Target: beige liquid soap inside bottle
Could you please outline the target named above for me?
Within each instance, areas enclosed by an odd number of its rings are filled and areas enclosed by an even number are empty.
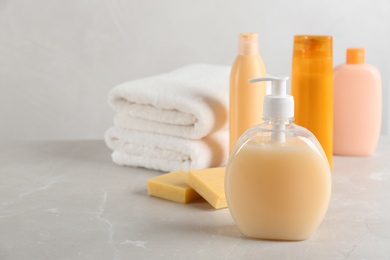
[[[321,146],[313,134],[306,129],[292,123],[294,110],[294,101],[292,96],[286,94],[286,78],[267,77],[250,80],[251,82],[266,81],[272,81],[272,93],[264,98],[264,123],[251,128],[239,138],[232,151],[226,168],[225,185],[225,191],[229,209],[236,224],[241,233],[248,237],[272,240],[303,240],[309,238],[319,226],[323,219],[328,207],[331,191],[331,172],[326,156]]]

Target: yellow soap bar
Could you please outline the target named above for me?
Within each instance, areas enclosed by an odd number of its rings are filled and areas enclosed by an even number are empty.
[[[213,168],[197,170],[191,170],[188,177],[187,181],[188,185],[194,189],[197,192],[207,201],[215,208],[218,209],[227,207],[226,197],[225,196],[224,183],[225,167],[219,167],[217,168]]]
[[[152,178],[147,181],[148,193],[149,195],[181,203],[187,203],[195,200],[200,198],[200,195],[189,186],[187,184],[188,172],[184,171],[176,171],[165,174],[157,176]]]

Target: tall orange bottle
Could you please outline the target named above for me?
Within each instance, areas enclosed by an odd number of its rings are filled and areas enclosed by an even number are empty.
[[[369,64],[365,63],[365,50],[362,48],[351,48],[347,49],[346,64],[342,64],[336,67],[334,71],[334,154],[338,155],[361,156],[368,156],[372,155],[377,145],[380,134],[381,122],[382,99],[381,92],[381,75],[377,68]]]
[[[230,81],[230,96],[229,117],[230,151],[238,139],[245,131],[251,127],[262,123],[263,111],[263,100],[266,93],[266,87],[265,82],[259,82],[251,85],[248,80],[253,78],[264,77],[266,73],[265,67],[262,59],[259,55],[258,38],[257,33],[241,33],[239,36],[239,53],[234,62],[231,70]]]
[[[297,35],[294,40],[291,88],[291,92],[295,100],[295,122],[311,131],[317,138],[323,148],[328,159],[329,164],[332,168],[333,140],[333,69],[332,46],[332,36],[327,36]]]

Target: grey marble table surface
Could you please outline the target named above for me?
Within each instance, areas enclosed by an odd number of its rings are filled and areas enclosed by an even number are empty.
[[[102,141],[2,141],[0,148],[0,259],[280,259],[390,259],[390,138],[383,136],[373,157],[334,157],[334,168],[332,174],[332,195],[329,209],[321,226],[309,240],[297,242],[283,242],[248,239],[241,236],[234,224],[228,209],[216,210],[202,200],[184,205],[147,196],[146,180],[161,173],[141,168],[121,167],[112,163],[109,150]]]

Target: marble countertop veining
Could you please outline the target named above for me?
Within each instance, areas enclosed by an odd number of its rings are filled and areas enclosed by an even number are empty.
[[[0,147],[0,259],[192,259],[390,259],[390,138],[383,137],[374,155],[368,158],[348,157],[334,157],[334,167],[332,175],[332,194],[330,206],[325,218],[317,232],[309,240],[297,242],[262,241],[242,237],[234,224],[228,209],[216,210],[202,200],[185,205],[147,196],[146,180],[161,173],[141,168],[121,167],[112,163],[109,150],[102,141],[3,141]]]

